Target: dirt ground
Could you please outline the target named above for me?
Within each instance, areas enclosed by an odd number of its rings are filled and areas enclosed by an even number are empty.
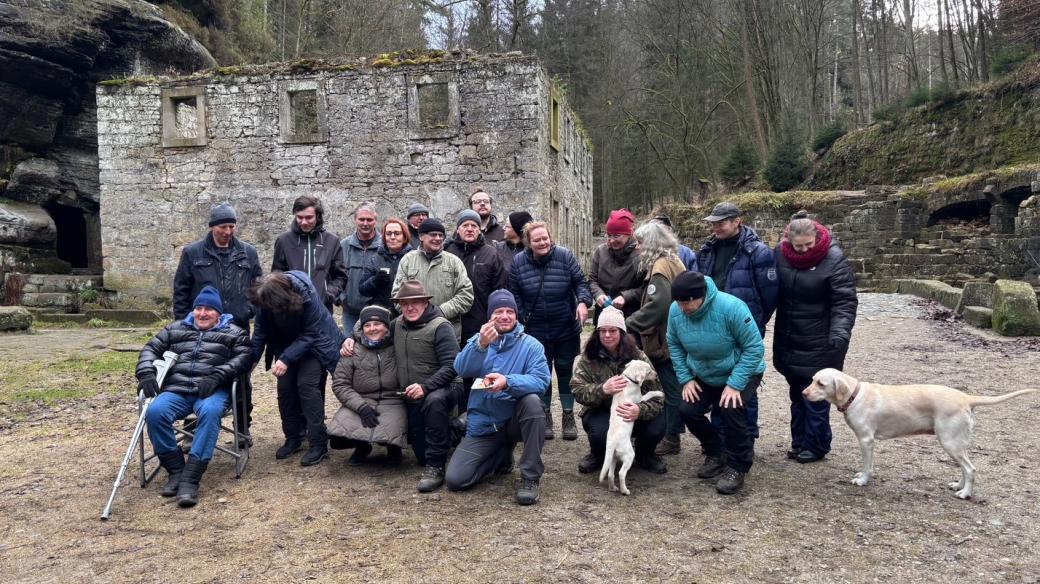
[[[789,394],[782,378],[770,370],[760,397],[762,435],[743,494],[720,496],[709,483],[692,477],[701,456],[693,438],[686,434],[681,455],[668,457],[669,472],[661,477],[632,470],[630,498],[610,493],[591,476],[578,475],[575,466],[587,447],[583,433],[576,442],[547,442],[540,504],[522,509],[513,502],[517,472],[465,493],[418,494],[414,488],[420,472],[410,457],[398,469],[374,464],[357,469],[346,466],[347,450],[314,468],[273,459],[281,437],[271,377],[256,372],[255,448],[245,475],[236,481],[230,459],[218,454],[203,480],[200,505],[185,511],[159,496],[157,483],[141,490],[134,482],[121,489],[110,522],[98,520],[136,417],[127,372],[125,393],[99,387],[97,395],[70,403],[5,412],[0,429],[0,581],[9,582],[607,582],[835,582],[1040,581],[1039,433],[1040,394],[979,409],[971,456],[978,468],[975,499],[961,502],[945,485],[960,473],[931,435],[879,443],[876,481],[866,488],[849,484],[861,461],[854,436],[833,410],[834,450],[821,464],[800,465],[786,460]],[[1038,340],[1001,340],[942,319],[944,313],[908,297],[864,294],[846,369],[857,378],[885,383],[935,382],[986,395],[1040,385]],[[0,338],[0,357],[6,361],[52,359],[71,350],[99,353],[140,340],[137,333],[68,330]]]

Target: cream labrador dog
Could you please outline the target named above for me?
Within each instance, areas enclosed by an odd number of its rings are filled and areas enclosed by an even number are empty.
[[[1037,390],[1026,389],[991,397],[969,395],[949,387],[938,385],[885,385],[862,382],[838,370],[829,368],[818,371],[814,376],[812,384],[801,392],[810,401],[826,401],[835,404],[859,440],[864,467],[851,481],[858,486],[866,486],[873,476],[873,449],[875,440],[880,440],[915,434],[935,434],[945,451],[962,467],[962,480],[948,484],[960,499],[971,498],[975,469],[968,457],[968,449],[975,421],[974,406],[995,404]]]
[[[641,360],[631,360],[621,374],[628,380],[626,388],[612,396],[610,420],[606,444],[606,451],[599,479],[601,483],[609,476],[609,488],[612,492],[618,490],[615,481],[615,470],[620,461],[621,467],[617,473],[620,484],[620,492],[625,495],[631,495],[626,485],[626,476],[635,458],[635,450],[631,439],[634,423],[623,420],[617,412],[617,408],[622,402],[639,403],[663,395],[662,391],[652,391],[642,395],[640,389],[641,384],[646,380],[655,378],[656,374],[651,365]]]

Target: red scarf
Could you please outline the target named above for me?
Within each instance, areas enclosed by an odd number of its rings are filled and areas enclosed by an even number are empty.
[[[799,253],[795,251],[788,238],[788,231],[785,230],[781,244],[781,251],[784,257],[794,268],[802,270],[812,268],[818,265],[827,255],[831,242],[831,236],[829,230],[821,224],[814,221],[817,234],[816,241],[813,247],[803,253]]]

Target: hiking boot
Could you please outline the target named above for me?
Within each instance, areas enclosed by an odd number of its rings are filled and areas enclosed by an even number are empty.
[[[365,461],[373,449],[371,444],[365,442],[364,444],[357,446],[349,459],[348,459],[347,464],[351,466],[361,466]]]
[[[419,492],[426,493],[434,491],[440,488],[444,483],[444,479],[445,473],[443,468],[431,466],[426,466],[417,487]]]
[[[797,460],[798,457],[802,450],[798,448],[791,448],[786,453],[786,458],[790,460]]]
[[[577,439],[577,430],[573,410],[563,410],[562,419],[562,434],[563,440],[571,441]]]
[[[808,449],[804,449],[798,453],[796,457],[796,462],[804,464],[809,463],[813,463],[824,459],[825,455],[819,455],[815,453]]]
[[[661,457],[656,455],[652,455],[644,457],[637,457],[636,462],[641,469],[656,474],[663,474],[667,473],[667,465]]]
[[[701,466],[697,469],[696,476],[703,479],[709,479],[717,476],[723,472],[726,468],[724,461],[721,457],[708,455]]]
[[[728,495],[737,493],[742,488],[744,481],[745,473],[740,472],[732,468],[726,468],[720,479],[717,481],[715,486],[718,493]]]
[[[524,506],[533,504],[538,502],[539,496],[539,484],[537,480],[521,479],[519,487],[516,496],[517,503]]]
[[[185,465],[185,458],[183,452],[178,449],[167,453],[156,455],[161,465],[168,473],[168,479],[161,491],[162,497],[172,497],[176,495],[178,491],[181,475]]]
[[[299,461],[302,466],[310,466],[318,464],[328,456],[328,446],[324,443],[315,445],[311,445]]]
[[[604,461],[591,452],[589,452],[578,462],[578,472],[582,474],[589,474],[597,471],[601,469]]]
[[[658,456],[662,456],[679,454],[681,445],[679,436],[677,435],[667,434],[660,442],[655,449],[654,454]]]
[[[298,438],[287,438],[285,442],[276,452],[275,457],[279,460],[285,459],[291,456],[302,448],[302,439]]]
[[[193,456],[189,456],[187,461],[181,474],[180,481],[177,492],[177,502],[179,506],[183,508],[192,507],[196,505],[198,500],[198,489],[201,478],[205,471],[208,465],[208,461],[203,461]]]
[[[551,409],[545,406],[544,411],[546,419],[546,424],[544,434],[544,440],[553,440],[555,437],[553,429],[553,421],[551,411]]]

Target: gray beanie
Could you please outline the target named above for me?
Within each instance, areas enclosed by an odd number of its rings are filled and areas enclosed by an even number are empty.
[[[429,209],[424,205],[420,203],[414,203],[407,209],[406,219],[410,219],[414,215],[422,213],[426,214],[427,216],[431,215]]]
[[[237,215],[235,209],[228,203],[221,203],[211,208],[209,219],[209,226],[212,227],[223,224],[230,223],[234,224],[237,223]]]
[[[478,213],[470,209],[466,209],[459,213],[457,217],[457,227],[460,227],[464,222],[468,221],[472,221],[476,223],[479,228],[481,224],[480,217]]]

